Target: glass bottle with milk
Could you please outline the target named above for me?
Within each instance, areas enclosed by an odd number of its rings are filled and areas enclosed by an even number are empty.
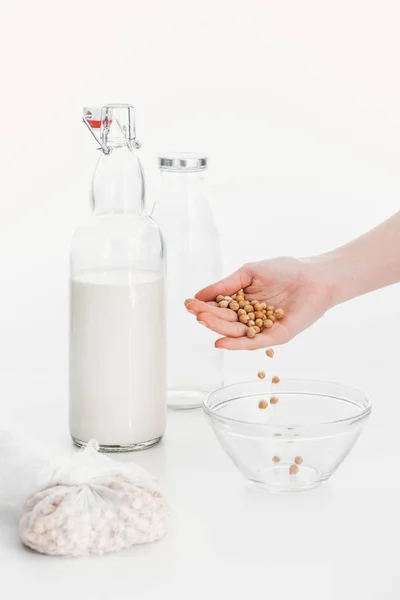
[[[144,212],[144,184],[142,168],[136,151],[139,146],[135,138],[134,108],[128,105],[108,105],[100,109],[84,109],[84,122],[100,145],[102,150],[94,176],[92,187],[92,218],[85,224],[77,228],[73,235],[70,258],[70,393],[69,412],[70,432],[75,445],[82,446],[91,439],[96,439],[102,450],[119,452],[146,448],[158,442],[164,434],[166,418],[166,383],[164,313],[164,275],[162,242],[156,223]]]
[[[199,407],[209,392],[223,385],[223,353],[213,346],[212,332],[204,327],[200,327],[194,318],[183,308],[183,299],[192,297],[197,291],[222,277],[222,255],[220,238],[209,201],[204,177],[207,166],[207,157],[201,154],[179,153],[162,155],[159,159],[159,166],[161,170],[161,193],[153,214],[162,234],[165,245],[167,276],[167,355],[168,359],[167,380],[168,389],[167,400],[169,408],[186,409]]]

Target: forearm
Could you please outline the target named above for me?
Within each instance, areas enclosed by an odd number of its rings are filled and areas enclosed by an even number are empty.
[[[400,211],[372,230],[342,247],[314,259],[316,266],[324,276],[329,278],[332,289],[332,305],[338,304],[374,290],[396,283],[400,281]]]

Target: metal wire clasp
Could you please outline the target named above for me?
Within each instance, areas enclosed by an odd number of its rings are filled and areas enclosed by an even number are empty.
[[[99,137],[97,137],[87,119],[84,115],[82,118],[82,120],[96,141],[100,146],[101,150],[103,151],[103,153],[107,155],[111,153],[112,148],[109,147],[105,144],[103,142]],[[136,150],[140,149],[142,145],[139,141],[135,139],[128,140]],[[109,130],[105,129],[105,133]],[[122,129],[120,125],[121,130],[122,132]]]
[[[100,146],[104,154],[110,154],[111,150],[111,148],[110,148],[103,143],[101,139],[97,137],[85,116],[84,117],[83,115],[82,120],[94,138]]]

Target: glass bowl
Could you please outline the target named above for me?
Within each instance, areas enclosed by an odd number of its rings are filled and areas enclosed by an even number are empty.
[[[358,438],[371,411],[371,403],[361,392],[347,386],[329,382],[287,379],[274,384],[269,380],[241,383],[219,389],[210,394],[203,405],[206,416],[223,448],[242,474],[248,479],[272,491],[300,491],[315,488],[331,476],[350,452]],[[266,409],[258,408],[261,400],[269,402]],[[275,404],[269,403],[272,395],[279,401]]]

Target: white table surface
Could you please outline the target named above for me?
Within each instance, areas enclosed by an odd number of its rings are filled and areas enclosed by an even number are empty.
[[[92,598],[136,598],[143,600],[160,598],[164,595],[178,599],[229,598],[256,597],[282,599],[296,598],[333,600],[358,598],[375,600],[398,599],[400,595],[400,580],[397,574],[400,507],[400,463],[396,449],[397,415],[394,411],[389,419],[385,402],[396,403],[389,393],[396,380],[396,374],[380,372],[366,376],[366,387],[376,401],[370,421],[352,453],[331,480],[314,491],[297,494],[272,495],[244,481],[223,452],[200,411],[170,412],[167,435],[161,444],[147,451],[126,455],[122,460],[137,461],[160,479],[173,510],[169,534],[160,542],[101,557],[70,559],[43,556],[26,550],[19,541],[14,519],[6,513],[0,513],[0,598],[39,597],[43,599]],[[1,394],[9,393],[9,402],[4,403],[5,416],[15,423],[18,419],[31,424],[31,433],[45,436],[65,450],[73,451],[68,439],[64,412],[43,381],[43,394],[32,398],[31,389],[39,390],[40,382],[24,381],[8,387],[3,380]]]

